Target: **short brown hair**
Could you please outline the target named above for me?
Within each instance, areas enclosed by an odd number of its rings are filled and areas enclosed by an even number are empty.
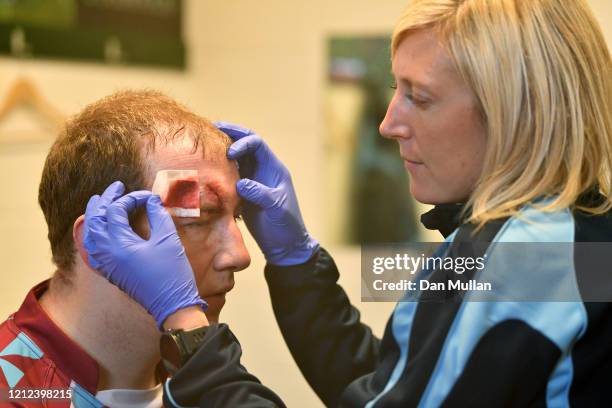
[[[90,105],[68,121],[48,154],[42,174],[38,199],[48,226],[48,236],[51,246],[52,258],[58,269],[56,275],[67,280],[74,264],[75,249],[72,237],[72,228],[76,219],[84,213],[89,198],[93,195],[102,193],[108,185],[117,180],[124,182],[127,192],[146,188],[146,172],[145,163],[146,155],[154,149],[156,143],[168,143],[176,138],[188,135],[192,139],[194,152],[201,146],[205,158],[224,157],[231,140],[208,120],[197,115],[172,99],[156,91],[123,91],[104,98]]]

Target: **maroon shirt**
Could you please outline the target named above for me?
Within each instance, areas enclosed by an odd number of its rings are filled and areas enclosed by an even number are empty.
[[[98,364],[91,356],[63,332],[48,316],[39,303],[39,298],[48,288],[48,279],[34,287],[27,295],[19,310],[0,325],[0,406],[35,407],[104,407],[94,396],[97,392],[98,374]],[[20,399],[16,397],[36,397],[41,395],[41,390],[48,394],[51,389],[57,390],[51,394],[58,399]]]

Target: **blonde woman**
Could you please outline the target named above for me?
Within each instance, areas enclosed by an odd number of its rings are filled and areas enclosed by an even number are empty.
[[[229,159],[251,159],[251,166],[243,160],[237,191],[248,203],[243,217],[267,259],[266,275],[276,316],[284,337],[303,374],[326,406],[375,407],[612,406],[612,309],[607,302],[590,302],[593,287],[599,288],[597,300],[610,300],[610,265],[590,264],[576,243],[612,241],[611,193],[612,145],[612,64],[601,32],[584,0],[414,0],[400,19],[392,38],[392,64],[396,90],[380,129],[383,137],[395,139],[411,179],[410,191],[418,201],[437,205],[422,221],[448,236],[436,254],[452,260],[473,256],[488,258],[483,268],[465,273],[479,283],[490,280],[498,289],[482,299],[473,289],[446,290],[432,296],[438,302],[399,302],[380,341],[359,320],[359,315],[337,283],[338,273],[331,256],[305,231],[288,171],[255,133],[230,124],[217,125],[235,141],[228,153]],[[205,314],[195,306],[200,298],[192,289],[192,273],[180,258],[172,269],[158,258],[177,242],[176,233],[159,201],[143,191],[120,197],[123,190],[110,188],[102,197],[93,197],[87,211],[89,230],[85,240],[91,264],[156,316],[160,297],[171,311],[157,324],[171,331],[163,336],[162,357],[176,369],[164,388],[166,406],[282,406],[283,402],[239,365],[240,347],[226,325],[208,325]],[[135,237],[128,225],[127,213],[146,201],[152,225],[166,225],[147,242]],[[439,268],[424,268],[418,276],[430,284],[443,282],[448,273]],[[525,252],[502,249],[507,242],[524,242]]]

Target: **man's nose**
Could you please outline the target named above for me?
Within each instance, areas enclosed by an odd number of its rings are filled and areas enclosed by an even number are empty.
[[[384,118],[379,127],[379,131],[382,136],[389,139],[405,138],[409,136],[409,127],[407,121],[407,117],[406,113],[401,111],[401,108],[397,93],[393,97],[389,104]]]
[[[216,252],[214,264],[215,269],[236,272],[245,269],[250,265],[251,259],[243,240],[242,235],[235,220],[228,221],[227,228],[220,236],[220,246]]]

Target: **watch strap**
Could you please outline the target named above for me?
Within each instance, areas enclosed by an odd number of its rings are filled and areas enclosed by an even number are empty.
[[[187,331],[183,330],[178,330],[178,336],[182,343],[182,349],[184,356],[183,363],[187,361],[199,348],[204,341],[205,335],[208,329],[208,326],[205,326]]]

